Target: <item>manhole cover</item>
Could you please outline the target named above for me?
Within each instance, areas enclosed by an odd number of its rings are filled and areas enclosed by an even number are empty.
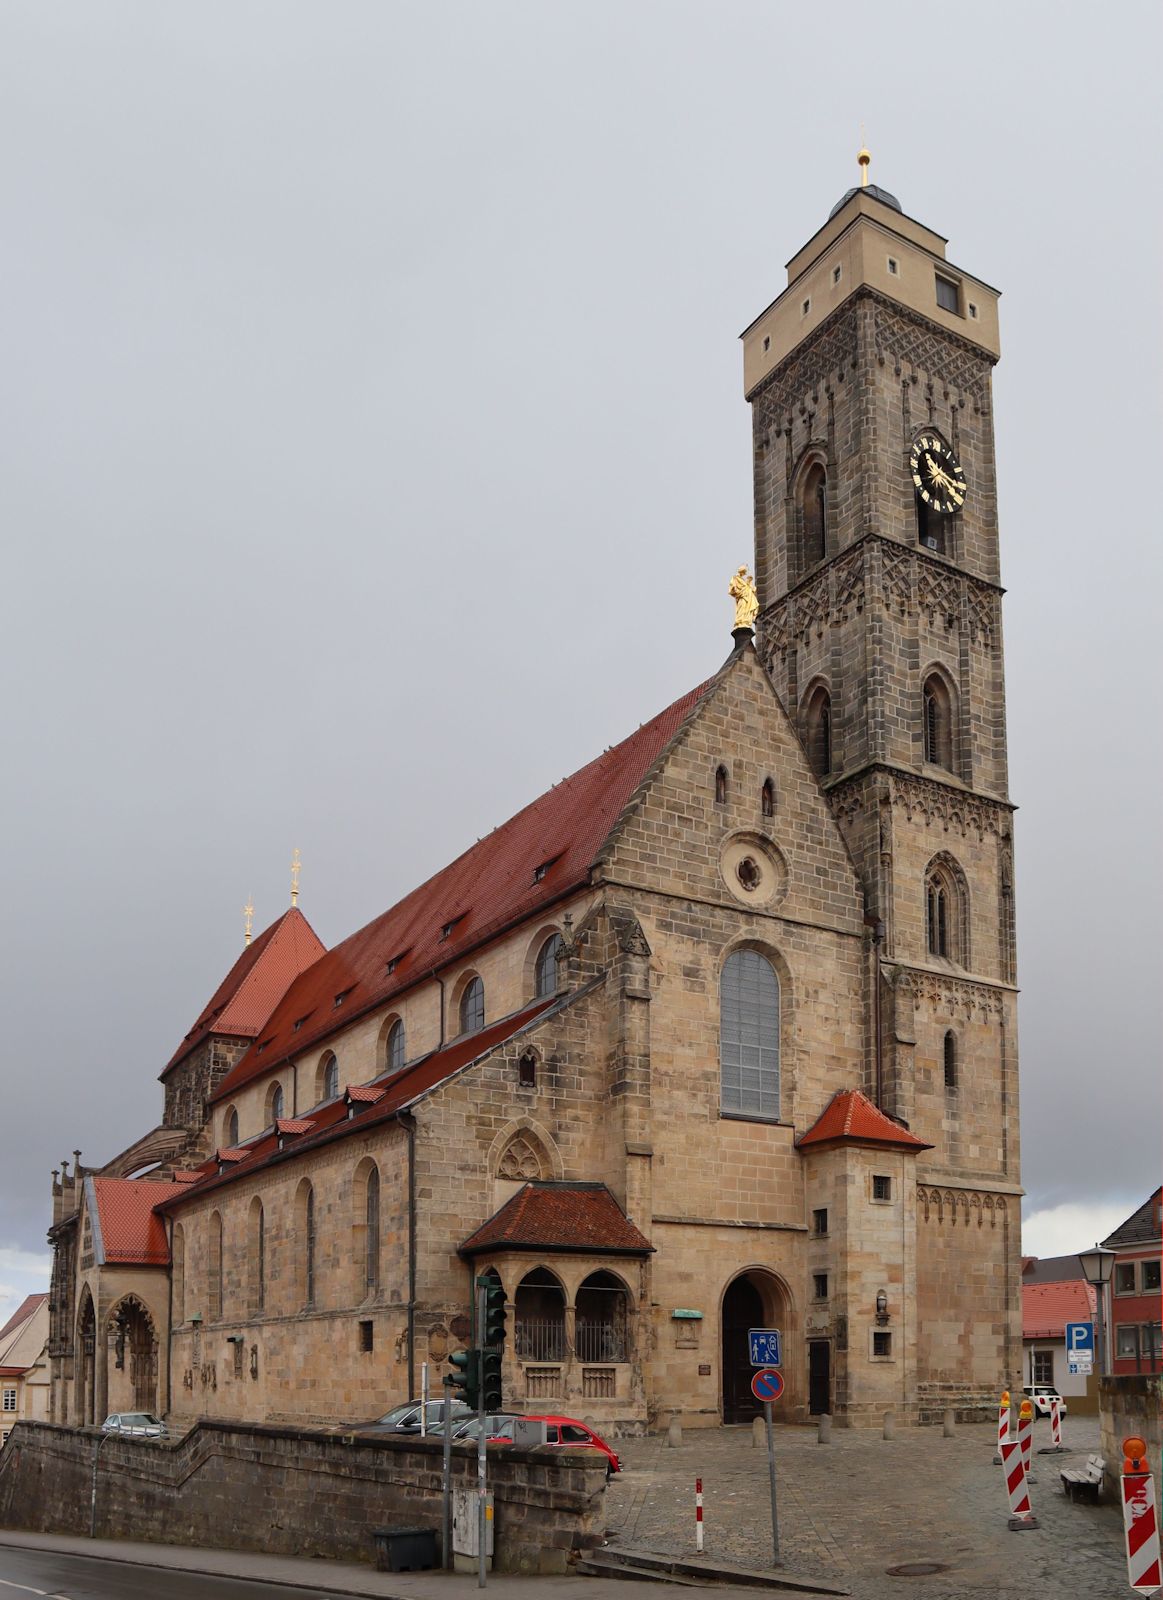
[[[942,1563],[931,1561],[918,1561],[897,1565],[886,1569],[886,1575],[913,1577],[932,1575],[948,1570],[947,1565]]]

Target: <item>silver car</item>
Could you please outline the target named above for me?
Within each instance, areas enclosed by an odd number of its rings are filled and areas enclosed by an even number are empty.
[[[133,1413],[117,1413],[107,1416],[102,1426],[102,1431],[107,1434],[113,1433],[138,1437],[159,1438],[167,1437],[167,1429],[165,1423],[153,1414],[141,1412]]]

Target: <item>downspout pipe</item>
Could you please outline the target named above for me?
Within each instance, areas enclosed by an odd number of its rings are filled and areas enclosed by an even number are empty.
[[[408,1192],[408,1290],[406,1334],[407,1350],[408,1394],[410,1400],[415,1393],[415,1323],[417,1264],[417,1241],[415,1147],[416,1125],[414,1116],[409,1111],[400,1111],[399,1121],[405,1132],[407,1140]]]

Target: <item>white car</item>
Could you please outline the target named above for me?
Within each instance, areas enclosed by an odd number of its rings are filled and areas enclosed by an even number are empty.
[[[1068,1409],[1067,1404],[1053,1385],[1025,1385],[1022,1393],[1032,1401],[1036,1416],[1050,1416],[1052,1399],[1058,1399],[1060,1415],[1065,1415]]]

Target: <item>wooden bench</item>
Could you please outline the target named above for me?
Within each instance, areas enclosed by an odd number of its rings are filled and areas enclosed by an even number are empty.
[[[1102,1457],[1096,1453],[1088,1456],[1085,1468],[1072,1468],[1062,1470],[1060,1475],[1063,1483],[1065,1495],[1072,1501],[1077,1501],[1080,1495],[1095,1503],[1099,1500],[1103,1487],[1105,1472],[1105,1463]]]

